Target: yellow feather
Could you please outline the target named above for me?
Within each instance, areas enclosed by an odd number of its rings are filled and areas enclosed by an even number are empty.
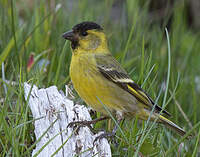
[[[143,91],[134,89],[134,88],[127,84],[130,83],[134,83],[129,77],[125,70],[121,67],[119,63],[112,57],[108,49],[107,44],[106,36],[103,32],[98,25],[90,22],[84,22],[80,24],[75,26],[69,33],[65,33],[63,37],[68,40],[72,41],[72,56],[70,68],[70,76],[75,89],[78,93],[81,98],[89,105],[96,110],[106,115],[109,115],[104,108],[103,104],[113,113],[119,113],[131,117],[138,115],[140,119],[147,120],[150,114],[153,103],[147,95]],[[158,122],[162,123],[177,131],[179,134],[184,135],[185,131],[171,121],[156,112],[152,113],[151,121],[158,117]],[[85,35],[81,34],[81,31],[84,31]],[[75,32],[74,29],[78,29]]]
[[[131,87],[132,86],[127,85],[129,90],[131,90],[136,97],[137,97],[147,104],[151,103],[149,102],[147,96],[141,91],[137,91]]]

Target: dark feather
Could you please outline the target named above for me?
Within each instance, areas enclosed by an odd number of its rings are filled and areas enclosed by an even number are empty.
[[[126,72],[114,58],[110,55],[108,56],[106,56],[106,61],[105,59],[103,60],[104,57],[98,56],[96,56],[97,61],[97,65],[98,69],[104,77],[113,82],[126,91],[132,95],[140,102],[147,106],[148,109],[152,109],[153,105],[155,104],[153,100],[145,93],[141,87],[132,81]],[[162,109],[162,108],[157,105],[155,107],[155,112],[159,113]],[[138,94],[133,93],[128,87],[129,86],[135,90]],[[163,113],[169,116],[171,115],[167,112],[168,111],[163,110]],[[143,98],[143,101],[140,97],[138,96],[144,97]],[[101,63],[98,61],[101,60]],[[103,65],[102,63],[103,61]],[[106,64],[107,63],[109,64]],[[110,64],[111,63],[113,64]],[[142,93],[144,94],[141,94]],[[139,96],[138,95],[139,93]]]
[[[83,22],[74,26],[72,29],[74,32],[82,33],[83,32],[87,32],[85,31],[95,29],[99,30],[103,30],[100,25],[96,24],[97,23],[86,21],[88,22]]]
[[[135,83],[129,83],[127,84],[136,90],[136,91],[140,91],[143,92],[148,99],[148,100],[152,105],[153,108],[153,105],[155,105],[154,101],[153,101],[149,95],[138,85]],[[162,111],[162,114],[163,113],[169,116],[171,116],[171,114],[165,110],[163,110],[163,112],[161,107],[156,104],[155,108],[155,111],[159,112],[158,113]]]

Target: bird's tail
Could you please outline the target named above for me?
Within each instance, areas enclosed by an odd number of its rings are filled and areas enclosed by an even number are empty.
[[[164,124],[170,128],[174,130],[179,134],[182,136],[184,136],[186,133],[184,130],[174,123],[168,119],[161,115],[159,115],[159,120],[158,121]]]
[[[140,113],[139,116],[141,119],[146,120],[148,119],[150,115],[151,115],[151,121],[153,121],[158,118],[157,122],[160,123],[161,123],[167,126],[167,127],[172,129],[178,133],[179,135],[184,136],[186,133],[183,129],[168,119],[161,115],[157,113],[153,113],[152,116],[150,112],[151,111],[146,110],[142,110],[144,111]],[[189,135],[188,138],[193,137],[193,135]]]

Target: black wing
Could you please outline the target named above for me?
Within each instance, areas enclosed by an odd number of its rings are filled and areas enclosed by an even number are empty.
[[[148,109],[152,109],[154,104],[155,104],[153,100],[144,92],[142,88],[133,81],[126,72],[115,59],[112,55],[105,55],[107,56],[101,55],[96,55],[95,58],[96,56],[97,67],[101,74],[110,81],[111,81],[116,84],[123,89],[132,95],[140,102],[145,105],[146,108]],[[158,113],[163,109],[157,105],[155,107],[155,112],[159,112]],[[171,115],[167,112],[167,111],[163,110],[163,114],[164,113],[169,116]]]

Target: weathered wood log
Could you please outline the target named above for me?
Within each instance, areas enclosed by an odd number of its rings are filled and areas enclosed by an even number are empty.
[[[91,118],[87,108],[82,105],[75,104],[63,94],[59,93],[56,86],[52,86],[48,88],[44,89],[38,89],[38,87],[34,85],[32,86],[24,82],[24,88],[25,98],[28,102],[30,108],[34,119],[35,119],[34,123],[35,129],[35,134],[37,141],[36,148],[32,151],[32,156],[38,154],[39,157],[47,157],[53,155],[57,157],[68,157],[75,156],[86,157],[90,156],[111,157],[111,151],[110,146],[106,138],[97,141],[93,144],[94,139],[102,133],[93,134],[88,127],[81,127],[78,130],[73,127],[67,127],[69,123],[74,121],[91,120]]]

